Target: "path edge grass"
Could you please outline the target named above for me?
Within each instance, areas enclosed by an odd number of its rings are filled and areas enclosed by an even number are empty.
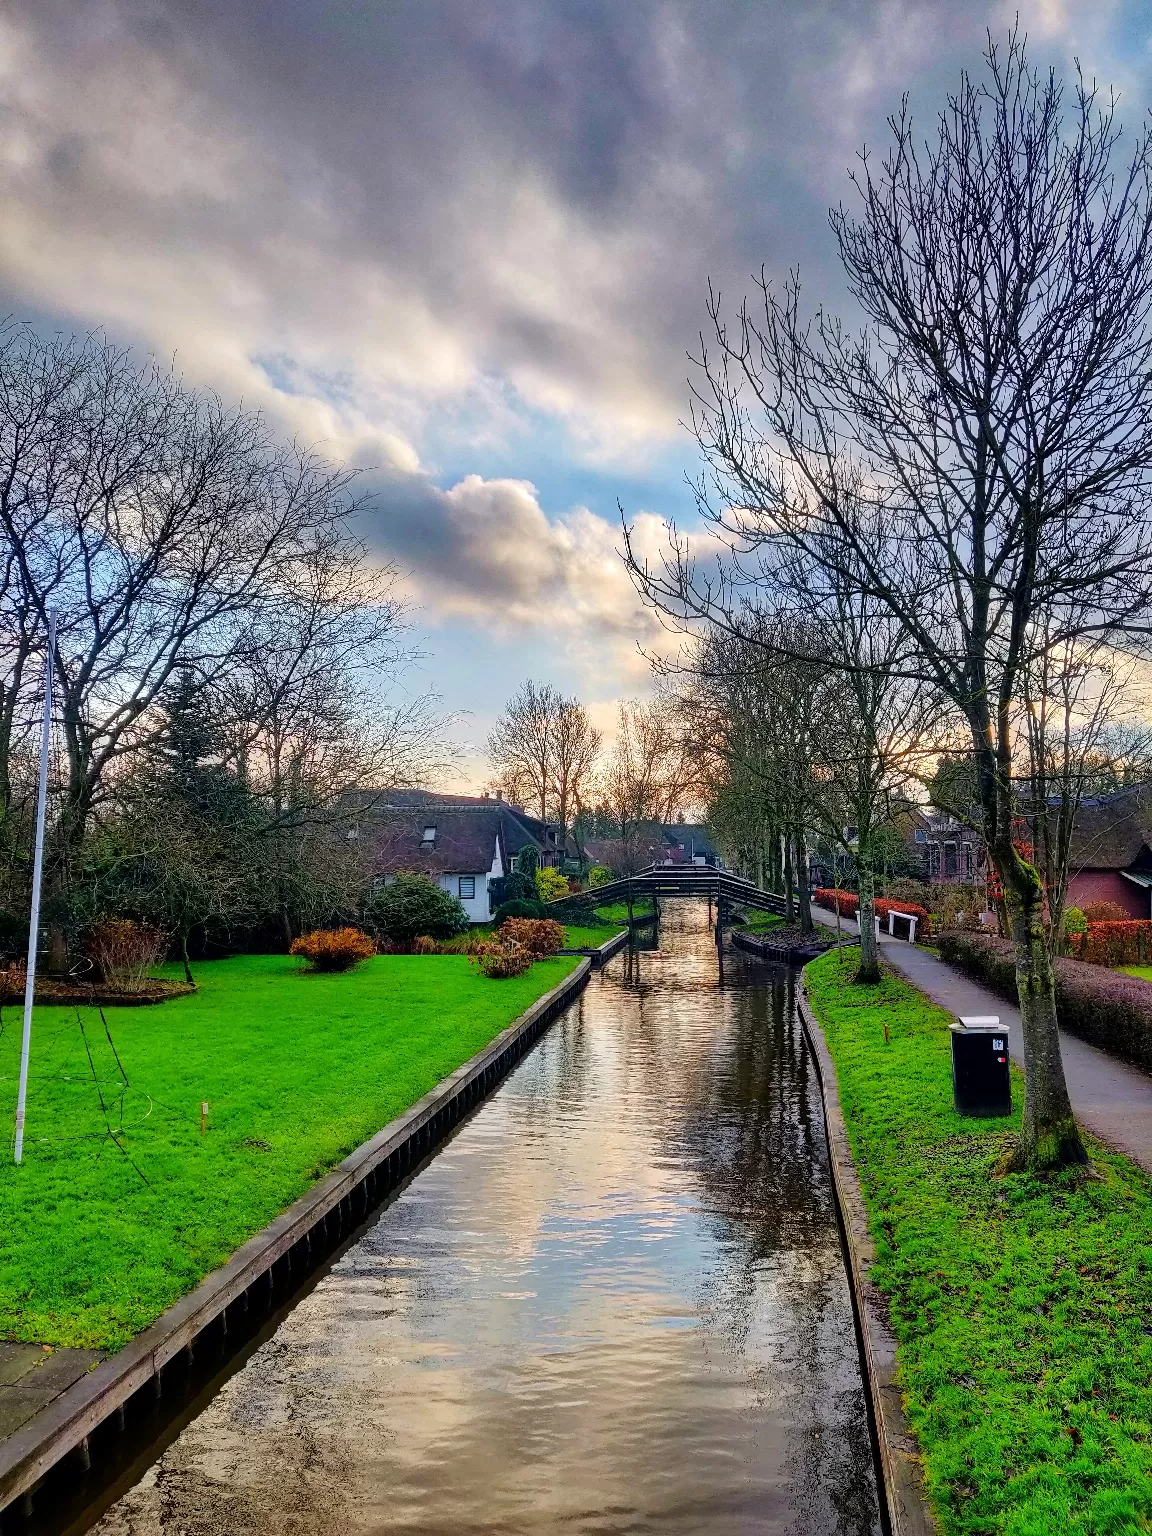
[[[823,1105],[828,1153],[853,1302],[853,1309],[870,1412],[871,1428],[878,1454],[878,1494],[885,1506],[891,1536],[938,1536],[940,1528],[927,1502],[918,1445],[905,1415],[902,1394],[897,1377],[897,1346],[886,1299],[869,1278],[876,1254],[868,1214],[841,1107],[836,1070],[818,1017],[808,998],[803,971],[797,979],[797,1012],[814,1059]]]

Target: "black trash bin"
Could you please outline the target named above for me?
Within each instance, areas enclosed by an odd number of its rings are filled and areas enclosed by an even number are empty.
[[[954,1105],[958,1114],[974,1116],[1008,1116],[1011,1112],[1011,1084],[1007,1030],[1001,1027],[998,1016],[962,1018],[951,1026]]]

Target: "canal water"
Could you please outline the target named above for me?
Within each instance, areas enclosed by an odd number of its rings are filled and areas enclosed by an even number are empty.
[[[716,950],[703,903],[668,902],[657,950],[624,954],[596,977],[496,1091],[397,1196],[96,1527],[101,1536],[341,1536],[460,1533],[766,1532],[856,1536],[880,1531],[871,1447],[846,1275],[838,1237],[816,1075],[793,1009],[791,976]]]

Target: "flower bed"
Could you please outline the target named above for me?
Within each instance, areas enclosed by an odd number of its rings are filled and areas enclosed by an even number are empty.
[[[931,916],[927,909],[917,904],[876,897],[873,904],[875,914],[885,921],[892,912],[918,918],[917,939],[925,940],[931,936]],[[819,904],[834,911],[838,910],[842,916],[856,917],[859,905],[858,893],[831,888],[817,888],[812,893],[813,900]]]
[[[1057,1010],[1062,1027],[1103,1049],[1152,1071],[1152,987],[1148,982],[1078,960],[1059,958],[1054,963]],[[990,936],[951,933],[940,936],[940,956],[1014,1003],[1018,999],[1013,946],[1009,941]]]

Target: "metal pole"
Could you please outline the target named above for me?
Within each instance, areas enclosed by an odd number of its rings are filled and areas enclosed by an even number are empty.
[[[18,1093],[15,1126],[14,1160],[18,1165],[22,1160],[32,1013],[35,984],[46,811],[48,762],[52,711],[52,685],[55,648],[56,610],[50,610],[45,677],[44,710],[41,739],[37,815],[29,937]]]

